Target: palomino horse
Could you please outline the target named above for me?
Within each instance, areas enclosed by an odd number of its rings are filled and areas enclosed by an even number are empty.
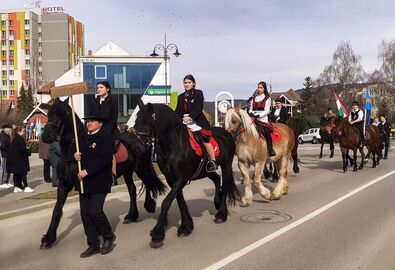
[[[363,144],[361,148],[359,135],[357,130],[353,128],[349,122],[345,119],[341,117],[337,117],[334,121],[335,127],[335,135],[339,142],[342,154],[343,164],[343,171],[346,172],[347,171],[349,150],[353,150],[353,158],[354,166],[353,171],[357,171],[358,168],[362,170],[364,166],[365,155],[363,151],[363,146],[366,146],[373,156],[373,169],[378,163],[375,156],[379,154],[380,145],[380,132],[376,126],[370,126],[365,129],[368,135],[363,141]],[[361,154],[361,162],[359,168],[357,165],[357,152],[358,148]]]
[[[287,173],[288,175],[288,164],[295,141],[295,137],[291,129],[284,124],[278,123],[273,124],[274,128],[281,134],[281,140],[272,144],[277,155],[272,157],[268,157],[266,141],[260,137],[258,132],[249,115],[243,110],[238,107],[228,109],[225,118],[225,129],[229,131],[234,137],[236,144],[236,154],[238,158],[238,165],[243,177],[243,183],[245,187],[245,193],[240,204],[243,207],[249,206],[252,202],[253,197],[251,181],[249,175],[249,168],[252,164],[255,168],[252,184],[258,189],[261,196],[265,199],[280,199],[281,195],[287,194],[288,190]],[[279,170],[280,177],[277,185],[271,194],[270,190],[263,186],[261,179],[262,173],[266,163],[274,163]]]

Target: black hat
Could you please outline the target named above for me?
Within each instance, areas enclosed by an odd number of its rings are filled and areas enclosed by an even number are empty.
[[[283,103],[283,100],[281,98],[277,98],[276,97],[275,102],[278,102]]]
[[[353,101],[352,104],[352,106],[356,105],[359,106],[359,105],[358,101]]]
[[[333,110],[332,107],[327,107],[329,108],[326,110],[330,111],[328,110]]]
[[[11,128],[13,127],[9,124],[3,124],[2,127],[3,129],[7,128]]]
[[[99,115],[91,114],[87,116],[82,118],[82,119],[87,120],[96,120],[100,122],[102,122],[106,120],[107,119]]]

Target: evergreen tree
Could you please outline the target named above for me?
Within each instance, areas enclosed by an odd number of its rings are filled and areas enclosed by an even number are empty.
[[[34,109],[35,105],[35,103],[33,95],[33,90],[31,86],[32,85],[29,85],[26,98],[26,109],[28,112],[29,113]]]
[[[303,93],[300,96],[302,99],[301,109],[303,114],[309,114],[310,111],[309,108],[311,104],[312,98],[313,93],[312,95],[311,89],[313,85],[313,84],[312,80],[310,76],[308,76],[305,78],[305,82],[303,83],[304,89]]]
[[[15,122],[16,120],[17,124],[21,124],[25,117],[29,114],[31,110],[29,111],[28,112],[27,100],[27,96],[26,91],[23,84],[22,85],[17,99],[16,110],[16,117]]]

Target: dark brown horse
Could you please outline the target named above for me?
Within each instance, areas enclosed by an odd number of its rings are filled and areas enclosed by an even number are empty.
[[[361,140],[358,134],[358,131],[352,127],[350,123],[345,119],[341,117],[337,117],[334,121],[335,127],[335,135],[339,142],[342,154],[343,164],[343,171],[346,172],[348,164],[348,156],[349,150],[353,150],[353,158],[354,166],[353,171],[357,171],[358,169],[363,169],[364,163],[365,155],[363,151],[363,147],[366,146],[368,150],[372,152],[373,156],[373,167],[376,167],[377,164],[375,156],[379,151],[379,131],[377,127],[373,126],[369,126],[366,130],[367,135],[363,141],[362,147],[359,140]],[[357,165],[357,150],[359,150],[361,154],[361,162],[359,168]]]

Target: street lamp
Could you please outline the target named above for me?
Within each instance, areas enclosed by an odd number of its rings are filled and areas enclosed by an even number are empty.
[[[165,88],[166,86],[165,93],[165,100],[166,104],[168,104],[168,100],[167,96],[168,96],[167,88],[168,84],[167,71],[167,63],[170,58],[168,55],[168,52],[174,49],[175,49],[175,52],[172,54],[177,57],[181,55],[181,54],[178,50],[178,49],[177,45],[173,43],[169,44],[167,44],[166,35],[165,33],[165,40],[164,45],[162,44],[156,44],[153,49],[153,53],[149,54],[151,55],[149,56],[156,57],[160,55],[156,52],[156,49],[161,50],[163,50],[164,54],[165,66]]]

